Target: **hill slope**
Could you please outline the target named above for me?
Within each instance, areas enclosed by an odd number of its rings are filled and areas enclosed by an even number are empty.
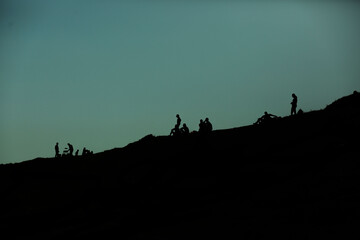
[[[110,150],[95,155],[75,158],[47,159],[37,159],[16,164],[0,165],[1,201],[0,230],[3,235],[10,234],[16,237],[58,238],[73,237],[120,237],[124,239],[200,239],[210,238],[279,239],[358,239],[357,229],[360,215],[359,203],[360,199],[359,152],[360,94],[356,93],[338,100],[321,110],[275,120],[267,124],[214,131],[206,136],[194,135],[180,138],[150,135],[123,148]]]

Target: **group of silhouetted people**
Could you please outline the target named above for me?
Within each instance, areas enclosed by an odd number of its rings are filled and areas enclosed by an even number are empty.
[[[178,113],[175,118],[177,118],[176,123],[173,129],[171,129],[170,136],[182,136],[190,134],[189,129],[185,123],[180,127],[182,121]],[[208,118],[204,120],[200,119],[198,134],[204,134],[209,133],[214,129]],[[55,157],[73,156],[73,152],[74,150],[73,146],[69,143],[67,144],[68,146],[61,155],[59,151],[59,146],[56,142],[55,149]],[[253,124],[260,124],[267,123],[272,120],[280,117],[269,113],[265,111],[263,116],[257,119],[257,121]],[[298,101],[297,97],[293,92],[292,96],[291,107],[290,115],[292,116],[297,114],[296,110]],[[82,156],[89,155],[93,154],[93,152],[89,150],[84,147],[82,152]],[[75,156],[78,156],[79,150],[75,151]],[[298,114],[303,113],[303,112],[300,108]]]
[[[176,115],[177,121],[174,128],[172,130],[171,128],[170,136],[173,136],[186,135],[190,133],[189,130],[189,129],[185,123],[184,123],[182,127],[180,128],[181,123],[181,119],[179,115],[179,114]]]
[[[180,129],[181,119],[178,113],[176,116],[177,120],[175,126],[172,130],[171,128],[170,136],[174,136],[185,135],[190,134],[189,129],[185,123],[184,123],[182,127]],[[200,120],[198,133],[202,134],[211,132],[213,129],[212,125],[207,117],[205,120]],[[280,117],[273,114],[271,114],[266,111],[265,111],[263,116],[257,119],[257,121],[253,124],[262,124],[270,122],[275,119],[281,118]],[[304,112],[300,109],[297,113],[297,107],[298,99],[294,92],[292,94],[291,108],[290,115],[292,116],[303,113]]]
[[[265,111],[263,116],[259,118],[258,119],[254,124],[260,124],[267,123],[272,120],[274,119],[281,118],[275,115],[271,114],[270,114]],[[290,115],[293,116],[297,114],[300,114],[304,112],[300,109],[297,113],[296,108],[297,110],[297,104],[298,100],[296,95],[293,92],[292,96],[291,107]]]
[[[176,116],[177,120],[177,121],[173,129],[171,129],[170,136],[174,136],[185,135],[189,134],[189,129],[185,123],[184,123],[182,127],[180,129],[181,119],[178,113]],[[212,125],[207,117],[205,120],[200,120],[198,133],[202,134],[211,132],[213,129]],[[257,119],[257,121],[253,124],[256,124],[254,125],[267,123],[275,119],[281,118],[280,117],[273,114],[271,114],[266,111],[265,111],[263,116]],[[292,116],[303,113],[304,112],[300,109],[297,113],[297,107],[298,99],[294,92],[292,94],[291,108],[290,115]]]
[[[55,146],[55,157],[57,158],[59,157],[74,156],[73,153],[74,149],[72,144],[68,143],[66,144],[69,146],[64,149],[62,154],[60,154],[59,147],[59,143],[57,142]],[[94,152],[87,149],[84,147],[82,152],[82,156],[94,154],[92,153]],[[75,156],[78,156],[79,154],[79,149],[77,149],[76,153],[75,151]]]
[[[173,129],[171,129],[170,136],[182,136],[190,134],[190,133],[189,129],[185,123],[184,123],[182,127],[180,128],[181,123],[181,119],[178,113],[176,116],[177,120],[177,121]],[[203,134],[204,133],[208,133],[212,131],[213,127],[208,118],[206,118],[205,121],[201,119],[199,125],[199,133]]]

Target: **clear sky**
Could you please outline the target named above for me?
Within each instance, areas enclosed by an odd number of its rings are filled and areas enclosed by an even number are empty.
[[[360,3],[356,1],[288,1],[182,0],[133,0],[129,1],[101,0],[0,0],[0,163],[18,162],[39,157],[52,157],[54,153],[54,144],[59,141],[61,152],[69,141],[77,150],[86,147],[95,152],[124,146],[148,134],[167,135],[176,122],[177,112],[191,130],[198,130],[199,119],[208,117],[216,130],[252,124],[265,111],[282,116],[290,115],[291,97],[293,91],[298,97],[298,107],[306,111],[321,109],[336,99],[360,89]]]

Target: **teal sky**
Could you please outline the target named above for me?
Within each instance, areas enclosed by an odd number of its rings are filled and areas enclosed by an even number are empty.
[[[336,99],[360,89],[360,4],[355,1],[238,1],[233,0],[211,1],[167,1],[145,0],[141,1],[47,0],[1,0],[0,8],[0,163],[18,162],[39,157],[53,157],[55,143],[59,142],[62,151],[67,142],[73,143],[75,150],[86,147],[96,152],[123,146],[148,134],[167,135],[176,122],[175,116],[178,112],[190,130],[197,130],[200,118],[209,117],[215,129],[231,128],[251,124],[266,111],[281,116],[290,115],[291,93],[296,93],[299,100],[298,107],[306,111],[321,109]]]

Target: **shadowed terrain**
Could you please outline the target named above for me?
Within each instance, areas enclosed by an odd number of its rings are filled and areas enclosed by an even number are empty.
[[[157,136],[149,135],[123,148],[114,149],[88,156],[67,158],[40,158],[15,164],[0,165],[0,233],[17,237],[57,238],[78,237],[116,237],[123,239],[357,239],[360,213],[360,165],[359,161],[360,149],[360,94],[355,93],[331,103],[325,109],[273,120],[267,123],[223,130],[217,130],[205,135],[192,134],[180,137]]]

